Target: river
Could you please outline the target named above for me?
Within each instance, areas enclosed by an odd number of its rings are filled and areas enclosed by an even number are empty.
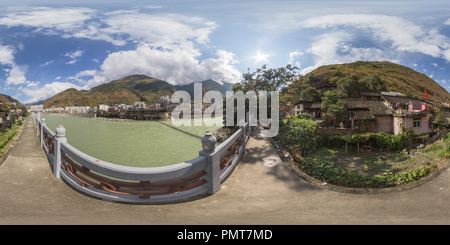
[[[58,125],[63,125],[66,130],[66,136],[68,143],[86,154],[104,161],[120,165],[139,167],[154,167],[171,165],[189,160],[198,156],[198,152],[202,149],[201,140],[206,131],[211,131],[217,129],[217,126],[210,127],[202,126],[175,126],[169,121],[111,121],[93,118],[63,116],[53,115],[41,115],[41,118],[45,118],[47,125],[54,133]]]

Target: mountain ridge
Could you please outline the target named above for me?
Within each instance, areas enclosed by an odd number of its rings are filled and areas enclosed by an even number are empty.
[[[351,63],[321,66],[301,77],[298,81],[291,83],[288,87],[289,89],[298,85],[304,89],[309,86],[315,81],[326,81],[336,85],[336,81],[348,75],[355,75],[360,80],[369,75],[378,75],[385,83],[387,91],[393,91],[400,92],[410,97],[425,99],[425,89],[430,99],[441,102],[450,102],[450,93],[430,77],[405,66],[389,62],[381,61],[359,61]],[[75,89],[69,89],[58,94],[48,99],[44,104],[44,108],[72,106],[89,106],[93,107],[102,104],[132,104],[136,101],[144,101],[148,104],[154,104],[159,97],[164,96],[171,95],[176,91],[182,90],[188,92],[193,97],[193,83],[184,85],[172,85],[162,80],[144,75],[137,74],[129,76],[103,84],[86,91],[79,91]],[[225,91],[231,91],[233,83],[225,83],[221,84],[208,78],[207,80],[201,81],[203,93],[210,90],[217,90],[225,96]],[[297,93],[294,88],[290,93]]]
[[[176,91],[182,90],[188,92],[193,99],[193,83],[184,85],[172,85],[165,81],[144,75],[130,75],[118,80],[114,80],[108,83],[102,84],[85,91],[80,91],[73,88],[63,91],[48,99],[43,103],[45,108],[50,108],[72,106],[88,106],[95,107],[101,104],[125,104],[130,105],[137,101],[144,101],[148,104],[154,104],[162,96],[170,96]],[[202,84],[202,92],[213,90],[217,90],[225,95],[225,91],[231,90],[232,84],[228,83],[221,84],[208,78],[208,80],[197,82]]]
[[[421,99],[426,99],[425,90],[430,99],[441,102],[450,102],[450,93],[434,80],[425,74],[416,71],[408,67],[394,63],[385,61],[357,61],[357,62],[341,64],[327,65],[319,67],[305,75],[299,80],[293,83],[288,86],[288,94],[295,96],[296,86],[304,89],[312,85],[314,82],[325,81],[334,86],[338,80],[347,76],[355,75],[359,81],[371,75],[377,75],[386,84],[386,91],[393,91],[402,93],[409,97]]]

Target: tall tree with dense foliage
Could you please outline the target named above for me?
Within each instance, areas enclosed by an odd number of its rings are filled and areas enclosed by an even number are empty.
[[[322,100],[321,109],[325,111],[330,105],[335,104],[338,102],[339,98],[338,94],[334,91],[329,91],[325,93],[325,94],[322,98]]]
[[[300,98],[303,100],[315,102],[321,101],[321,97],[323,96],[323,92],[318,90],[313,87],[307,87],[307,88],[303,90],[300,94]]]
[[[338,95],[337,93],[333,91],[328,91],[322,99],[322,103],[321,108],[324,112],[325,110],[324,118],[331,118],[335,126],[346,120],[348,116],[348,112],[347,107],[345,101],[340,100]]]
[[[384,91],[387,89],[385,83],[380,77],[380,76],[376,74],[372,74],[365,77],[361,80],[361,91],[375,92]]]
[[[299,68],[288,65],[286,67],[276,68],[268,68],[264,64],[261,68],[254,72],[249,71],[243,75],[243,80],[233,86],[233,91],[237,91],[240,90],[244,92],[251,91],[279,91],[289,84],[295,80],[297,76],[296,71]]]
[[[358,78],[354,75],[348,75],[338,80],[337,83],[338,93],[339,97],[344,98],[356,98],[360,96],[360,83],[358,82]]]

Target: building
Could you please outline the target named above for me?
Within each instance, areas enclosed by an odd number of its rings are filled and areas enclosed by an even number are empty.
[[[392,116],[394,112],[382,101],[377,100],[355,99],[345,99],[347,107],[349,114],[349,119],[346,126],[356,130],[359,132],[377,132],[394,133],[393,124],[393,120]]]
[[[146,108],[146,103],[143,101],[137,101],[139,102],[134,102],[134,107],[137,108]]]
[[[346,102],[348,113],[348,119],[340,125],[342,129],[347,129],[346,133],[383,132],[396,135],[402,133],[404,129],[412,128],[416,135],[429,134],[432,130],[429,123],[430,113],[427,109],[426,102],[418,99],[410,98],[399,92],[382,92],[380,93],[361,93],[361,98],[347,98],[342,100]],[[299,101],[293,107],[292,114],[297,115],[301,113],[306,113],[310,114],[315,118],[321,118],[324,112],[321,109],[321,102]],[[330,127],[329,122],[324,121],[320,125],[320,132],[324,132],[330,129],[328,133],[343,133],[343,131],[336,130],[334,127]]]
[[[298,116],[297,115],[302,113],[306,113],[310,114],[313,118],[321,118],[322,115],[321,102],[317,102],[305,101],[301,100],[303,101],[298,101],[293,107],[291,112],[291,116],[292,115]]]
[[[334,84],[328,83],[330,82],[325,80],[323,81],[316,82],[312,84],[311,84],[315,89],[323,91],[336,90],[337,90],[337,86]]]
[[[410,98],[400,93],[396,92],[382,92],[384,102],[387,106],[391,107],[394,112],[393,115],[393,128],[394,134],[400,134],[403,129],[413,128],[415,134],[418,135],[429,133],[432,131],[429,127],[429,113],[427,109],[426,104],[424,101],[417,99]]]

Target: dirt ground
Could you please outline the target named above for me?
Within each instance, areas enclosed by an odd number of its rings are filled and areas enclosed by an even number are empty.
[[[438,154],[445,149],[446,145],[444,141],[440,140],[432,144],[427,145],[420,149],[415,148],[408,151],[394,152],[380,151],[380,149],[373,149],[369,150],[362,148],[360,149],[359,154],[357,149],[350,148],[346,150],[345,148],[330,148],[324,147],[313,153],[311,157],[324,160],[329,161],[365,176],[372,177],[383,174],[384,172],[389,171],[394,173],[403,172],[423,166],[436,166],[439,170],[446,162],[446,161],[438,157]]]

